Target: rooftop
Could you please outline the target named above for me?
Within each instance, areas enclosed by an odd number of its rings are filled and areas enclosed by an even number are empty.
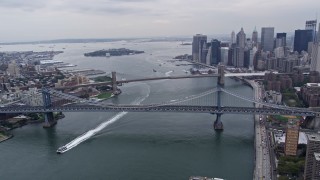
[[[307,83],[307,87],[320,87],[320,83]]]
[[[313,134],[308,134],[307,136],[309,141],[320,141],[320,134],[315,133]]]
[[[314,153],[315,159],[318,161],[320,161],[320,153]]]
[[[305,133],[303,132],[299,132],[299,137],[298,144],[307,144],[307,137]],[[281,136],[275,137],[275,141],[278,143],[285,143],[286,137],[286,133],[282,133],[284,134]]]

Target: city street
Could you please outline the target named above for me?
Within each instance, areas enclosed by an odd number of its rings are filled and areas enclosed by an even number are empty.
[[[255,178],[253,179],[259,180],[266,179],[268,180],[273,179],[271,173],[269,150],[269,140],[268,138],[266,129],[264,123],[265,125],[265,117],[261,115],[255,115],[255,137],[256,157],[255,174]],[[259,84],[252,81],[251,82],[252,86],[253,85],[255,93],[255,99],[260,101],[261,99],[262,101],[263,94],[262,89],[259,85]],[[262,107],[262,105],[254,105],[257,107]]]

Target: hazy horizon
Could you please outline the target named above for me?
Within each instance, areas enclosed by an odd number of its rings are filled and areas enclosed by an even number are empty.
[[[320,1],[316,0],[307,0],[294,2],[290,0],[232,0],[228,1],[218,0],[84,0],[80,1],[74,0],[1,0],[0,4],[2,28],[0,28],[0,42],[18,42],[52,40],[61,39],[100,39],[129,38],[172,37],[191,36],[198,33],[209,35],[219,34],[227,35],[234,31],[237,33],[242,27],[249,38],[255,26],[260,34],[261,27],[275,27],[275,32],[293,32],[297,29],[304,29],[306,20],[311,20],[316,19],[316,14],[320,12],[316,7],[320,7]]]

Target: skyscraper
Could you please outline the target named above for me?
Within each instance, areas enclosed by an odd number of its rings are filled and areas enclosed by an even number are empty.
[[[286,47],[286,33],[277,33],[276,36],[276,47],[274,48],[281,47]]]
[[[224,65],[228,65],[228,57],[229,53],[227,52],[229,52],[229,48],[227,47],[221,47],[221,63]]]
[[[320,134],[307,134],[307,147],[305,163],[304,178],[306,180],[311,180],[312,178],[312,173],[313,175],[312,169],[313,171],[313,165],[314,153],[319,153],[320,149]]]
[[[250,57],[249,64],[249,68],[252,69],[253,69],[254,65],[254,58],[256,54],[257,50],[257,47],[252,47],[254,48],[250,50],[250,55],[249,59]]]
[[[310,71],[316,71],[320,72],[320,44],[318,43],[313,43],[312,52],[311,58],[311,62]]]
[[[252,34],[252,41],[254,46],[256,46],[258,42],[258,33],[256,29],[257,28],[255,28]]]
[[[244,48],[238,47],[235,48],[234,66],[237,67],[244,67]]]
[[[210,65],[217,65],[220,61],[221,63],[221,42],[216,39],[215,39],[210,42],[211,55],[210,60]]]
[[[310,21],[306,21],[305,30],[312,30],[312,41],[315,42],[317,37],[316,36],[316,32],[317,20],[308,20]]]
[[[294,51],[296,51],[300,53],[302,52],[300,51],[307,51],[308,49],[308,43],[312,41],[312,30],[295,30],[294,45]]]
[[[235,43],[235,33],[236,32],[232,31],[231,36],[231,44]]]
[[[319,23],[317,35],[316,42],[320,42],[320,23]]]
[[[207,41],[207,37],[206,35],[196,34],[197,35],[193,36],[192,49],[192,53],[193,61],[200,62],[201,62],[201,54],[203,50],[204,46],[204,43],[208,42]]]
[[[246,33],[245,35],[244,31],[242,27],[239,33],[237,33],[236,42],[237,46],[241,48],[244,48],[245,47],[246,37]]]
[[[262,27],[261,34],[261,44],[262,50],[267,51],[271,51],[269,52],[273,51],[274,39],[274,27]]]

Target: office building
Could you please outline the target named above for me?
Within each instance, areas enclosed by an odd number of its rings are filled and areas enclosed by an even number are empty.
[[[234,44],[236,42],[235,37],[235,33],[236,32],[232,31],[231,36],[231,44]]]
[[[316,42],[320,42],[320,23],[319,23],[317,35]]]
[[[206,61],[208,53],[207,43],[205,41],[201,46],[200,44],[199,51],[202,53],[199,53],[199,59],[200,61],[198,62],[205,64],[206,64]]]
[[[221,60],[221,42],[216,39],[213,39],[210,43],[209,52],[210,50],[210,65],[217,65]]]
[[[298,51],[297,52],[301,53],[301,51],[308,51],[308,43],[312,41],[312,30],[295,30],[294,45],[294,51]]]
[[[256,55],[257,49],[257,47],[253,47],[250,51],[249,60],[249,69],[253,69],[254,67],[254,60]]]
[[[311,62],[310,71],[316,71],[320,72],[320,44],[318,43],[314,43],[313,45],[311,58]]]
[[[286,47],[286,33],[277,33],[276,35],[276,39],[275,48],[280,47]]]
[[[256,46],[258,43],[258,33],[256,29],[257,28],[255,28],[252,34],[252,40],[253,46]]]
[[[233,62],[235,67],[244,67],[244,48],[238,47],[236,47],[235,50],[234,62]]]
[[[296,119],[289,119],[287,125],[286,133],[285,150],[285,155],[288,156],[296,156],[297,154],[297,149],[299,137],[299,129],[298,120]]]
[[[246,33],[245,35],[244,31],[242,27],[239,33],[237,33],[236,42],[237,46],[241,48],[244,48],[245,47],[246,37]]]
[[[313,165],[314,153],[319,153],[320,151],[320,134],[313,133],[315,134],[307,134],[307,147],[305,163],[304,178],[306,180],[310,180],[312,179],[313,171]]]
[[[229,48],[227,47],[221,47],[221,63],[224,65],[228,65],[228,57],[229,53],[227,52],[229,52]]]
[[[192,53],[193,61],[197,62],[201,62],[201,56],[204,57],[200,54],[202,53],[204,48],[206,45],[207,41],[207,37],[206,35],[196,34],[197,35],[193,36],[192,49]]]
[[[315,42],[317,37],[316,36],[316,32],[317,20],[308,20],[310,21],[306,21],[305,30],[312,30],[312,41]]]
[[[314,153],[313,165],[312,170],[312,180],[320,180],[320,153]]]
[[[285,56],[284,48],[285,49],[284,47],[278,47],[274,49],[274,54],[275,58],[284,58]]]
[[[261,47],[263,51],[269,51],[269,52],[273,51],[274,41],[274,27],[263,27],[261,31]]]

